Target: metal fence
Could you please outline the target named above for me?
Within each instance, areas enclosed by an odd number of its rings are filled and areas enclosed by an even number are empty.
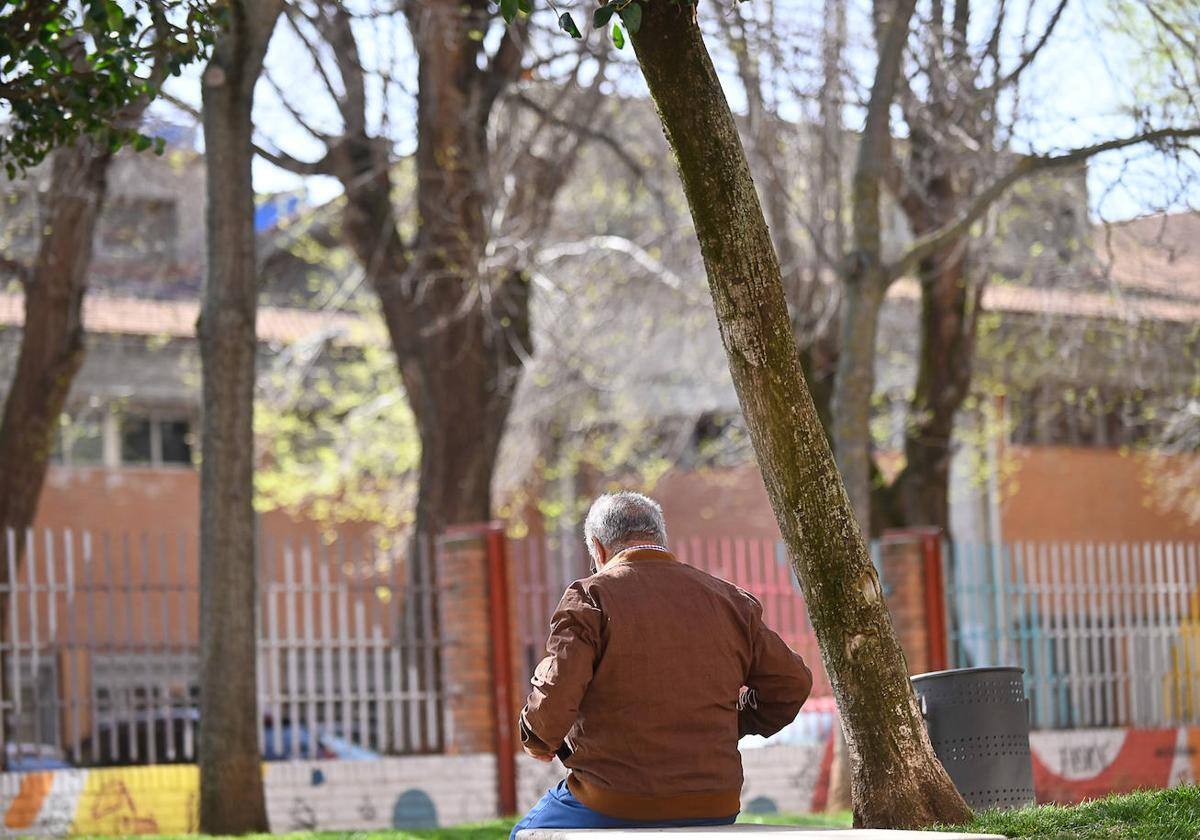
[[[1171,543],[1080,544],[1076,543],[959,544],[946,551],[951,663],[956,667],[1015,664],[1024,668],[1032,722],[1036,728],[1163,726],[1200,723],[1200,545]]]
[[[765,621],[812,667],[814,679],[813,698],[831,697],[831,689],[823,667],[805,604],[782,542],[774,539],[736,537],[698,538],[686,537],[671,540],[674,552],[680,560],[736,584],[757,597],[763,604]],[[582,545],[576,540],[534,535],[510,543],[518,616],[516,632],[519,658],[530,674],[543,654],[550,617],[564,590],[571,581],[589,574],[589,559]],[[879,568],[879,545],[872,543],[872,554]],[[815,702],[812,708],[825,707]]]
[[[196,534],[113,534],[40,529],[5,533],[9,586],[0,587],[0,599],[9,603],[0,630],[0,739],[6,746],[8,763],[51,758],[79,766],[193,761],[198,725],[199,600]],[[395,547],[357,536],[341,536],[330,544],[318,538],[280,538],[264,533],[259,542],[258,678],[262,752],[266,760],[440,751],[444,741],[440,669],[439,588],[430,540]]]
[[[1037,728],[1164,726],[1200,723],[1200,546],[1193,544],[1106,544],[1024,543],[1012,545],[959,543],[943,546],[950,667],[1013,665],[1024,667],[1032,724]],[[810,664],[814,673],[813,699],[805,709],[828,709],[830,690],[807,611],[781,542],[767,539],[682,537],[671,540],[678,558],[743,587],[763,601],[765,620]],[[528,674],[541,656],[550,616],[567,583],[588,573],[586,554],[574,541],[531,537],[513,542],[514,573],[518,603],[518,646]],[[877,568],[881,569],[879,542],[874,542],[871,551]]]

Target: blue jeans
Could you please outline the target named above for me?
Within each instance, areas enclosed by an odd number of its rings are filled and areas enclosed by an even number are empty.
[[[542,798],[512,829],[509,840],[515,840],[518,832],[525,829],[551,828],[606,829],[631,828],[662,828],[696,826],[728,825],[735,821],[737,814],[716,818],[701,818],[661,821],[640,821],[610,817],[592,810],[575,798],[564,779],[546,793]]]

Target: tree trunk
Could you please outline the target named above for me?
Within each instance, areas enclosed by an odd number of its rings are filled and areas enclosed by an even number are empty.
[[[875,381],[876,344],[879,316],[886,290],[886,282],[877,270],[854,270],[843,278],[842,323],[833,398],[833,441],[838,463],[857,521],[868,528],[871,520],[872,460],[872,443],[870,435],[870,413]]]
[[[451,525],[484,521],[491,517],[491,484],[502,433],[529,346],[529,282],[519,271],[486,277],[482,270],[489,234],[485,213],[490,165],[486,130],[491,107],[507,77],[499,70],[484,72],[478,66],[479,45],[471,35],[485,13],[450,0],[438,0],[405,8],[419,60],[417,107],[417,204],[419,224],[415,243],[410,246],[400,238],[392,205],[387,144],[365,137],[365,127],[334,151],[334,168],[348,195],[344,232],[378,295],[422,445],[416,519],[417,531],[433,534]],[[340,21],[327,35],[341,55],[356,54],[352,32]],[[513,66],[509,72],[519,71],[519,52],[502,52]]]
[[[899,503],[904,523],[910,525],[936,525],[949,535],[949,474],[953,453],[951,445],[955,418],[970,389],[979,301],[977,291],[969,288],[965,274],[967,246],[966,240],[957,240],[920,265],[921,295],[921,344],[918,361],[918,373],[905,440],[906,465],[895,481],[894,495]]]
[[[779,267],[736,128],[691,7],[662,0],[649,0],[633,43],[677,162],[703,254],[718,323],[734,381],[776,517],[802,587],[843,720],[852,764],[856,826],[909,827],[966,820],[970,812],[934,755],[908,679],[905,661],[895,636],[877,578],[803,376],[788,317]]]
[[[397,351],[402,376],[415,416],[422,445],[417,505],[418,530],[433,534],[451,525],[487,521],[491,516],[491,483],[502,434],[522,368],[523,357],[529,350],[528,281],[516,274],[491,289],[491,300],[483,300],[478,280],[443,280],[421,306],[428,329],[415,332],[405,326],[414,320],[409,303],[381,288],[380,296],[392,341]],[[437,315],[429,311],[436,304]]]
[[[50,190],[44,200],[49,210],[34,267],[23,279],[25,314],[15,373],[9,389],[0,426],[0,641],[9,632],[9,567],[7,529],[13,529],[16,556],[11,559],[12,568],[19,568],[24,541],[22,532],[33,524],[60,415],[85,354],[82,309],[96,225],[107,188],[107,173],[112,154],[108,148],[85,138],[52,154]],[[7,674],[6,663],[0,659],[0,674]],[[9,681],[0,679],[6,691]]]
[[[253,93],[270,36],[282,4],[276,0],[234,0],[229,5],[229,30],[218,41],[201,81],[207,163],[207,220],[208,270],[198,328],[201,351],[204,413],[202,427],[200,562],[201,722],[198,741],[200,780],[199,827],[203,834],[265,832],[268,828],[262,779],[256,676],[257,631],[256,624],[257,585],[255,519],[252,505],[254,460],[253,407],[255,381],[257,284],[253,189],[251,177]]]

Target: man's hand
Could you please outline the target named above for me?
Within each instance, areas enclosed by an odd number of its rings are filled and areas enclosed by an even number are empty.
[[[549,763],[553,761],[555,755],[551,754],[543,753],[532,750],[527,746],[523,747],[525,753],[536,760],[542,762]]]

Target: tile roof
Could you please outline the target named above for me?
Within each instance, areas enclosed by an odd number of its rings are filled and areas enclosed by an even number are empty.
[[[1068,316],[1125,321],[1200,322],[1200,301],[1174,300],[1121,294],[1117,292],[1105,292],[1044,288],[993,283],[984,290],[983,305],[986,311]],[[919,296],[919,286],[916,280],[905,278],[896,282],[889,291],[889,298],[915,301]]]
[[[85,298],[83,318],[86,330],[96,333],[175,337],[194,337],[199,308],[198,301],[163,301],[121,297],[90,296]],[[333,333],[345,336],[367,329],[367,322],[354,315],[269,307],[261,307],[256,321],[260,341],[272,343],[289,343],[320,333]],[[0,294],[0,327],[22,325],[24,316],[22,294]]]

